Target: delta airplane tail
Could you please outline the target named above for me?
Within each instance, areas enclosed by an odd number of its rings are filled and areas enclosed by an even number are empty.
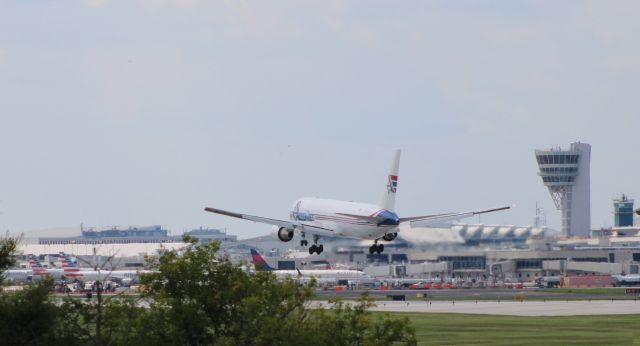
[[[394,211],[395,207],[395,202],[398,183],[399,166],[400,160],[401,152],[398,148],[395,153],[395,154],[388,176],[386,188],[379,204],[380,208],[390,211]]]
[[[273,268],[269,266],[267,262],[264,259],[255,249],[251,249],[252,261],[256,269],[256,270],[263,271],[270,271],[274,270]]]

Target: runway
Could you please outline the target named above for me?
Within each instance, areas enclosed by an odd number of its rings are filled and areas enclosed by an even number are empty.
[[[425,295],[431,300],[493,300],[497,301],[518,300],[522,297],[540,299],[538,300],[549,299],[562,300],[566,299],[595,300],[626,299],[634,299],[634,295],[621,295],[612,289],[610,293],[598,292],[594,293],[587,290],[582,291],[578,288],[573,292],[559,292],[551,290],[534,288],[523,289],[486,288],[476,289],[461,289],[423,290],[405,289],[383,290],[356,290],[334,291],[317,291],[318,296],[327,299],[338,297],[345,299],[353,299],[358,297],[363,293],[367,293],[375,300],[379,300],[390,295],[405,295],[407,298],[414,297],[418,294]]]
[[[481,314],[523,316],[567,316],[590,315],[635,314],[640,314],[640,302],[628,300],[624,301],[598,300],[590,301],[549,301],[545,302],[537,301],[525,302],[501,301],[458,301],[454,302],[448,301],[377,301],[371,311],[394,312],[413,312]],[[314,302],[311,307],[332,306],[324,302]]]

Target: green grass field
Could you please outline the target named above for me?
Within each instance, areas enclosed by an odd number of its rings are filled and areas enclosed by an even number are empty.
[[[408,317],[416,330],[419,345],[640,345],[640,315],[573,316],[569,317],[527,317],[461,314],[405,313],[396,313],[395,315]]]

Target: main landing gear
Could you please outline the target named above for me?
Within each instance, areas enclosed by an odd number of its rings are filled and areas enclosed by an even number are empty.
[[[313,236],[313,243],[314,244],[309,247],[309,255],[313,255],[314,253],[321,254],[324,250],[324,246],[321,244],[318,245],[318,240],[320,240],[320,236],[319,236],[315,234]],[[300,246],[305,246],[309,245],[309,242],[304,238],[305,234],[303,232],[302,235],[302,240],[300,240]]]
[[[309,254],[313,254],[314,252],[318,254],[318,255],[322,253],[323,251],[323,244],[317,245],[313,244],[315,245],[310,246],[308,250],[309,250]]]
[[[377,252],[379,254],[381,254],[384,250],[384,245],[382,244],[378,244],[378,240],[375,240],[375,242],[369,249],[370,254],[372,255]]]
[[[314,244],[310,246],[308,250],[310,254],[317,253],[318,255],[322,253],[323,251],[323,245],[321,244],[318,245],[317,243],[320,237],[318,235],[314,235],[313,238]],[[307,240],[303,239],[302,241],[301,239],[301,246],[305,246],[308,244]]]

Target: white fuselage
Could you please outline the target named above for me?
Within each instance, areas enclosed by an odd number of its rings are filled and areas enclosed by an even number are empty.
[[[345,280],[356,283],[367,283],[372,282],[375,280],[361,271],[353,270],[330,270],[274,270],[273,273],[280,279],[289,278],[301,282],[307,282],[313,278],[314,278],[320,283],[337,283],[338,281]]]
[[[32,271],[28,269],[27,270],[23,269],[20,269],[16,270],[6,270],[6,271],[2,273],[2,276],[7,282],[12,283],[19,283],[26,282],[32,279],[33,275],[34,275]]]
[[[81,281],[88,281],[103,280],[111,278],[116,278],[122,280],[127,279],[135,282],[139,281],[139,274],[149,273],[151,271],[143,270],[112,270],[114,271],[104,270],[98,271],[91,269],[86,270],[82,270],[73,272],[68,272],[64,274],[68,278],[72,278],[77,279]]]
[[[290,220],[299,222],[304,225],[308,225],[323,228],[331,231],[334,236],[345,237],[360,239],[378,239],[388,233],[396,233],[398,229],[397,225],[391,224],[378,224],[370,221],[340,214],[359,215],[365,217],[371,217],[386,213],[398,217],[395,214],[376,205],[372,204],[327,199],[311,198],[302,198],[295,201],[290,212]]]

